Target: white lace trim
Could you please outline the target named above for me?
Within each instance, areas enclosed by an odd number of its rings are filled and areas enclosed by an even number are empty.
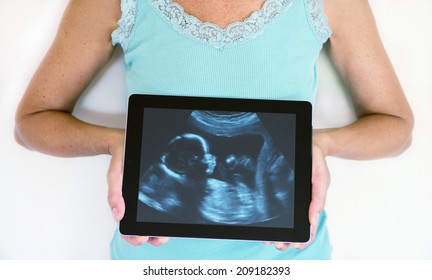
[[[129,39],[133,31],[135,23],[136,13],[136,0],[121,0],[121,6],[122,16],[118,22],[119,27],[111,34],[112,40],[112,45],[120,44],[125,51],[127,48]]]
[[[237,43],[252,39],[258,36],[267,27],[285,10],[292,5],[293,0],[267,0],[261,9],[253,13],[250,17],[243,21],[230,24],[223,29],[214,24],[206,22],[202,22],[194,16],[187,14],[181,6],[171,0],[148,0],[160,13],[164,19],[168,21],[176,31],[180,33],[210,44],[217,49],[221,49],[230,44]]]
[[[197,18],[186,13],[180,5],[170,0],[146,0],[159,11],[161,16],[170,23],[175,30],[182,34],[210,44],[216,48],[221,49],[230,44],[237,43],[252,39],[261,34],[281,13],[289,8],[292,4],[294,0],[267,0],[259,11],[254,12],[250,17],[241,22],[236,22],[229,25],[224,29],[214,24],[206,22],[202,22]],[[118,23],[119,27],[112,33],[112,41],[113,45],[120,44],[125,51],[127,49],[129,40],[134,29],[137,10],[137,0],[121,0],[121,6],[122,16]],[[323,9],[323,0],[305,0],[308,10],[308,20],[319,42],[323,43],[331,36],[331,30],[328,25],[328,21]]]
[[[323,4],[323,0],[306,0],[308,9],[309,9],[308,18],[317,38],[320,43],[324,43],[330,36],[332,32],[329,26],[327,17],[324,12]]]

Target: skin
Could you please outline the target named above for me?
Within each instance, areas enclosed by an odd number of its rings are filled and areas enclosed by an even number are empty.
[[[88,156],[102,154],[112,155],[107,177],[109,189],[108,199],[115,221],[120,221],[124,214],[125,207],[121,191],[123,168],[124,130],[92,125],[74,118],[71,114],[77,100],[96,74],[111,58],[114,48],[111,44],[111,33],[117,26],[117,21],[121,17],[120,0],[71,0],[66,10],[54,42],[32,79],[21,101],[16,114],[16,141],[29,149],[61,157]],[[414,122],[412,112],[380,39],[370,7],[366,0],[326,0],[324,6],[333,33],[326,47],[329,55],[342,79],[350,90],[358,117],[357,121],[344,127],[314,130],[313,146],[312,199],[309,211],[311,226],[311,240],[306,244],[288,243],[271,243],[280,251],[291,247],[303,249],[313,241],[316,233],[319,213],[323,210],[330,181],[330,176],[326,161],[327,156],[366,160],[399,155],[409,146]],[[232,22],[244,20],[251,12],[259,10],[265,0],[178,0],[188,13],[204,21],[211,22],[223,27]],[[164,244],[168,238],[133,236],[123,236],[130,244],[137,245],[147,242],[156,246]]]

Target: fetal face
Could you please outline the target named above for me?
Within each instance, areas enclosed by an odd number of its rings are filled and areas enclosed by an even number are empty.
[[[216,157],[209,153],[209,148],[207,142],[200,136],[193,134],[184,134],[174,138],[168,145],[162,157],[162,162],[171,170],[178,174],[185,175],[191,178],[196,178],[208,176],[212,174],[216,165]]]

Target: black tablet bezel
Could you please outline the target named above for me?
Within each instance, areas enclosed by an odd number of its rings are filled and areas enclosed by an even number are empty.
[[[270,100],[224,98],[190,97],[141,94],[134,94],[129,97],[126,133],[124,163],[123,183],[122,190],[126,208],[124,217],[120,222],[120,232],[125,235],[159,236],[199,238],[292,242],[307,242],[310,237],[310,225],[308,217],[308,211],[311,199],[312,131],[312,105],[306,101],[292,101]],[[276,228],[236,225],[184,224],[179,224],[144,222],[137,222],[137,216],[141,152],[143,118],[145,108],[184,109],[193,110],[228,111],[276,113],[282,113],[295,114],[296,118],[295,151],[295,184],[294,207],[294,228]]]

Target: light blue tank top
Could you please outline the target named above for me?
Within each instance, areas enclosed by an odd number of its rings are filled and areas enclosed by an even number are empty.
[[[135,93],[171,95],[249,98],[288,100],[305,100],[314,103],[317,88],[316,61],[324,43],[331,34],[323,9],[322,0],[267,0],[261,9],[242,22],[233,23],[222,29],[213,24],[204,22],[186,13],[180,5],[170,0],[122,0],[122,17],[119,22],[119,28],[112,33],[113,44],[121,46],[124,52],[126,75],[127,96]],[[289,249],[283,253],[260,242],[171,238],[167,244],[156,248],[147,244],[137,247],[127,244],[116,232],[111,244],[111,258],[116,259],[328,259],[331,255],[331,247],[326,226],[326,217],[324,211],[320,218],[319,227],[315,241],[304,250]]]

